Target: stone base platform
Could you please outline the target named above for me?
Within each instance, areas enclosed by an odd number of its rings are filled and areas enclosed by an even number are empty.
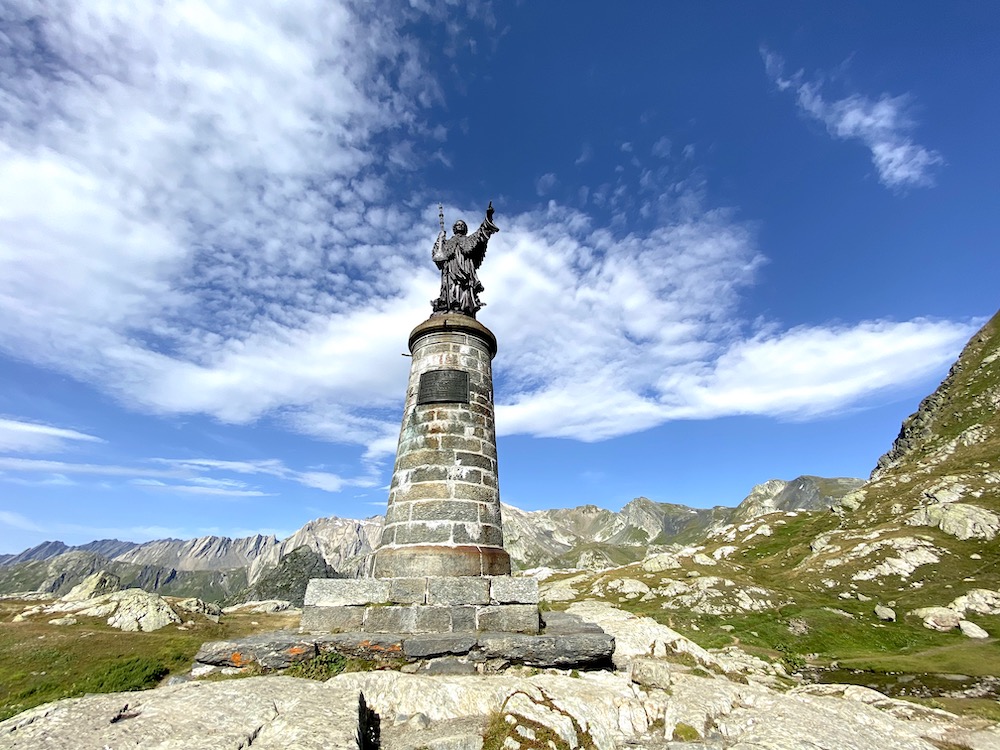
[[[412,634],[490,632],[535,634],[539,633],[538,585],[535,579],[506,576],[471,577],[427,577],[372,579],[311,579],[306,590],[300,631],[312,633],[393,633]]]
[[[423,671],[433,671],[433,667],[463,666],[466,673],[486,673],[500,671],[511,665],[545,668],[609,668],[615,644],[614,638],[599,627],[565,612],[544,612],[542,634],[481,632],[418,634],[327,633],[314,635],[284,631],[260,634],[237,640],[204,643],[195,658],[192,676],[201,676],[217,671],[238,671],[250,667],[279,670],[326,652],[336,652],[342,655],[391,665],[408,664]]]

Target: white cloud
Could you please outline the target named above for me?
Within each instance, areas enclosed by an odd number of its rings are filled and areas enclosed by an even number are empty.
[[[206,486],[202,484],[172,484],[153,479],[136,479],[131,482],[132,485],[148,489],[172,493],[200,495],[219,497],[230,497],[235,498],[272,496],[275,494],[253,489],[237,489],[219,486]]]
[[[153,458],[150,462],[161,468],[139,465],[132,466],[78,463],[64,461],[0,457],[0,471],[33,474],[43,473],[54,475],[42,482],[31,482],[13,474],[0,474],[5,481],[23,484],[72,484],[65,475],[82,475],[129,478],[132,485],[199,495],[243,497],[263,496],[271,494],[225,474],[269,476],[277,479],[328,492],[338,492],[346,486],[370,487],[377,483],[371,474],[348,478],[312,468],[301,471],[290,468],[277,458],[248,461],[217,460],[208,458],[182,459]],[[205,476],[211,472],[217,476]]]
[[[799,107],[806,113],[824,124],[831,135],[839,139],[861,141],[870,151],[881,183],[890,188],[920,187],[934,185],[932,170],[945,162],[939,153],[915,143],[908,134],[916,124],[908,114],[911,104],[909,95],[891,96],[884,94],[876,100],[857,93],[832,102],[823,99],[819,82],[805,82],[802,70],[788,78],[783,75],[783,59],[774,53],[762,48],[761,53],[769,76],[781,90],[792,90],[796,95]]]
[[[667,136],[662,136],[654,143],[651,150],[653,155],[659,158],[666,158],[670,156],[672,145],[671,141]]]
[[[12,419],[0,418],[0,450],[18,452],[41,452],[59,450],[73,442],[104,442],[101,438],[74,430]]]
[[[0,457],[0,471],[37,472],[74,475],[72,474],[107,476],[163,477],[167,478],[183,476],[174,471],[116,465],[77,463],[53,460],[30,459],[11,457]]]
[[[870,321],[851,326],[831,327],[800,327],[781,332],[761,332],[750,339],[736,342],[717,360],[709,372],[673,378],[667,376],[661,385],[674,391],[673,416],[703,418],[736,414],[761,414],[802,418],[839,410],[885,388],[896,387],[925,379],[953,360],[958,349],[974,331],[976,326],[918,319],[904,322]]]
[[[755,251],[752,233],[722,212],[709,213],[649,233],[617,238],[605,230],[594,230],[585,215],[550,204],[547,211],[519,217],[505,227],[506,252],[494,258],[489,272],[495,298],[490,324],[503,345],[494,366],[498,376],[498,429],[504,434],[519,433],[597,440],[638,431],[675,419],[701,419],[740,414],[804,417],[847,409],[882,389],[919,381],[948,363],[975,328],[970,324],[920,320],[900,323],[873,321],[851,326],[803,327],[783,331],[773,324],[746,331],[736,312],[741,290],[751,282],[764,259]]]
[[[536,180],[536,191],[539,196],[544,196],[551,192],[558,182],[557,176],[553,173],[544,174]]]
[[[393,13],[317,0],[286,8],[267,3],[231,6],[193,1],[131,8],[103,2],[10,5],[8,68],[0,84],[0,349],[102,386],[133,406],[164,413],[205,412],[227,421],[247,422],[273,409],[308,404],[333,391],[346,403],[388,403],[406,367],[380,324],[416,303],[399,292],[413,277],[410,247],[399,240],[414,222],[405,202],[387,202],[386,180],[399,168],[407,169],[425,155],[405,137],[409,128],[422,133],[417,113],[438,95],[432,78],[421,74],[415,44],[399,33]],[[395,150],[372,147],[387,129],[393,129]],[[336,433],[347,442],[364,442],[350,423]],[[359,344],[369,356],[365,372],[350,360]],[[431,268],[415,275],[432,279]]]
[[[249,475],[266,475],[293,482],[309,487],[329,492],[339,492],[344,486],[372,486],[373,479],[365,476],[346,479],[332,473],[314,470],[299,471],[291,469],[282,462],[276,459],[249,461],[234,461],[210,459],[169,459],[159,458],[156,462],[176,467],[180,471],[195,472],[208,471],[221,471]],[[213,480],[217,489],[222,490],[217,480]],[[228,494],[238,494],[238,489]]]
[[[23,531],[36,532],[44,532],[45,529],[27,517],[19,513],[0,510],[0,523],[9,527]]]

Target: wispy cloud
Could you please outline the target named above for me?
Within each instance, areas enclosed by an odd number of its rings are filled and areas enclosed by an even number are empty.
[[[539,196],[544,196],[550,193],[558,183],[558,179],[554,173],[545,173],[536,180],[536,191]]]
[[[21,514],[13,512],[0,510],[0,523],[9,527],[23,531],[36,532],[44,532],[45,530],[42,526]]]
[[[235,489],[230,487],[216,486],[207,486],[203,484],[184,484],[168,483],[153,479],[135,479],[130,483],[135,486],[153,490],[179,494],[187,494],[237,498],[272,496],[276,493],[269,493],[254,489]]]
[[[278,459],[246,461],[217,460],[208,458],[180,459],[155,458],[133,465],[78,463],[67,461],[13,457],[0,457],[0,476],[3,480],[16,483],[72,484],[66,477],[74,475],[127,478],[132,485],[160,490],[209,496],[252,497],[272,494],[227,475],[252,475],[265,476],[328,492],[338,492],[346,486],[371,487],[377,483],[371,474],[345,478],[332,473],[314,469],[294,470]],[[41,482],[26,480],[21,474],[51,474]],[[205,476],[213,471],[216,476]]]
[[[16,452],[45,452],[59,450],[74,442],[82,442],[99,443],[104,442],[101,438],[70,429],[0,417],[0,450]]]
[[[375,481],[367,476],[346,479],[332,473],[314,470],[299,471],[291,469],[279,460],[273,459],[250,461],[230,461],[210,459],[167,459],[159,458],[156,462],[172,466],[181,471],[195,471],[216,470],[248,475],[267,475],[329,492],[339,492],[344,486],[372,486]]]
[[[861,94],[854,94],[832,101],[823,98],[820,81],[807,81],[802,70],[788,77],[783,74],[784,60],[777,54],[762,47],[761,52],[767,74],[780,90],[793,92],[802,111],[824,124],[831,135],[839,139],[860,141],[870,150],[872,161],[878,173],[880,182],[890,188],[925,187],[934,185],[933,170],[944,163],[943,157],[935,151],[915,143],[909,134],[916,125],[910,114],[912,97],[906,95],[891,96],[885,93],[876,100]]]

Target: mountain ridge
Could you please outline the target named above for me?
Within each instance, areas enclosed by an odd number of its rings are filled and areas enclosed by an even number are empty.
[[[328,517],[311,520],[285,540],[259,534],[241,538],[209,536],[186,540],[164,539],[141,543],[101,540],[70,548],[60,541],[45,542],[0,563],[0,594],[35,588],[61,594],[100,567],[118,575],[125,583],[160,593],[187,593],[213,599],[230,599],[238,590],[252,591],[255,584],[274,570],[290,552],[306,547],[320,557],[337,575],[362,576],[381,535],[381,515],[361,520]],[[597,568],[639,560],[653,548],[689,541],[740,512],[744,518],[757,511],[744,506],[750,498],[766,497],[766,503],[831,507],[840,496],[822,495],[820,481],[851,488],[863,480],[801,477],[789,482],[775,479],[754,488],[739,506],[698,509],[674,503],[660,503],[644,497],[635,498],[616,512],[593,505],[527,512],[504,504],[505,545],[518,569],[542,566]]]

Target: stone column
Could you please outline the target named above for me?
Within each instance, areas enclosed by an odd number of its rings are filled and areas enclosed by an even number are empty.
[[[497,349],[495,335],[472,317],[451,313],[430,318],[411,331],[409,344],[412,360],[401,429],[381,544],[375,553],[374,578],[393,578],[510,575],[510,557],[503,548],[499,497],[491,363]]]

